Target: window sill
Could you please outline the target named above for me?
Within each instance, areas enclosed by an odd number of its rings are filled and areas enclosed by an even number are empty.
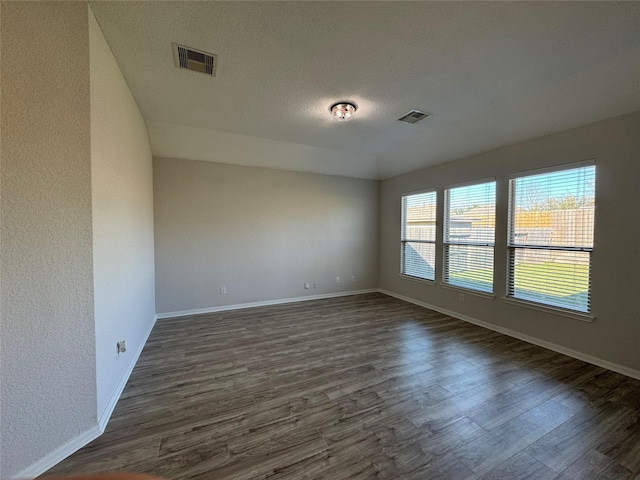
[[[425,279],[404,274],[400,273],[399,276],[401,278],[419,283],[433,286],[437,283],[433,280]]]
[[[443,288],[459,292],[460,293],[481,297],[482,298],[494,300],[497,297],[493,294],[479,291],[462,287],[452,285],[445,283],[439,283],[438,285]]]
[[[590,323],[594,321],[596,317],[586,313],[574,312],[555,307],[519,299],[508,297],[501,298],[507,303],[556,315]]]

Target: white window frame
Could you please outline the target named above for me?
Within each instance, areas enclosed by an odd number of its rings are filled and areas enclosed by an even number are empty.
[[[436,277],[436,266],[435,262],[436,242],[436,237],[432,240],[412,239],[407,237],[406,233],[407,219],[407,198],[418,195],[427,194],[434,194],[435,200],[435,209],[436,213],[435,218],[435,226],[437,230],[437,212],[438,194],[436,188],[434,188],[408,193],[402,196],[401,231],[401,252],[400,256],[401,260],[400,269],[400,274],[405,277],[411,279],[431,283],[435,283]],[[432,244],[434,247],[434,251],[433,278],[421,277],[405,273],[406,268],[405,261],[405,252],[407,243],[415,243]]]
[[[505,300],[511,303],[521,304],[542,310],[552,310],[561,314],[565,313],[569,316],[589,321],[593,320],[591,304],[591,272],[593,247],[584,247],[566,246],[513,244],[511,240],[515,209],[515,193],[514,183],[517,179],[550,173],[554,173],[586,167],[595,166],[595,160],[582,161],[513,174],[509,176],[508,218],[507,231],[507,255],[506,290]],[[517,297],[513,293],[515,289],[513,272],[514,268],[514,260],[518,249],[535,249],[551,251],[584,252],[589,253],[587,304],[587,311],[573,309],[539,301]],[[595,223],[593,233],[595,237]]]
[[[496,177],[484,179],[447,186],[444,189],[444,211],[443,234],[443,257],[442,286],[449,288],[458,289],[474,294],[494,298],[495,282],[495,272],[493,272],[495,265],[495,219],[494,222],[494,242],[457,242],[448,240],[448,234],[450,226],[450,191],[454,189],[479,185],[494,183],[496,191],[494,195],[494,216],[497,212],[497,186]],[[493,251],[492,274],[491,290],[487,291],[479,289],[475,289],[468,286],[463,286],[450,283],[449,278],[449,254],[451,246],[476,247],[490,247]]]

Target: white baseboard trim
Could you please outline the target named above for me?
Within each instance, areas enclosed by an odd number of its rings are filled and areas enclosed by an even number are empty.
[[[408,297],[383,289],[378,289],[379,292],[419,306],[427,308],[450,316],[524,341],[580,360],[624,375],[633,378],[640,380],[640,371],[604,360],[557,344],[543,340],[506,328],[499,326],[456,312],[434,305]]]
[[[95,426],[70,440],[54,450],[41,459],[10,478],[12,480],[32,479],[40,475],[98,437],[104,432],[96,424]]]
[[[10,480],[15,480],[32,479],[42,474],[74,453],[104,433],[108,422],[135,366],[154,326],[157,320],[157,315],[156,315],[143,340],[136,350],[119,383],[112,395],[107,405],[99,416],[97,424],[86,431],[70,440],[33,464],[11,477]]]
[[[379,292],[379,289],[376,288],[372,289],[358,290],[323,294],[264,301],[245,303],[198,309],[172,312],[162,313],[156,315],[157,319],[165,319],[179,317],[213,313],[249,308],[282,304],[323,299],[334,298],[369,293]]]
[[[102,413],[98,417],[98,425],[102,433],[105,430],[109,420],[136,364],[139,358],[157,320],[158,316],[156,314],[151,324],[142,341],[136,350],[119,383],[113,393],[108,403],[105,407]]]
[[[640,371],[600,359],[596,357],[502,327],[456,312],[383,289],[368,289],[353,291],[325,294],[302,297],[248,303],[169,313],[157,314],[142,343],[136,351],[121,380],[95,426],[70,440],[33,464],[8,479],[11,480],[32,479],[40,475],[98,437],[103,433],[120,396],[157,320],[175,317],[187,316],[256,307],[347,296],[369,293],[379,292],[404,301],[445,314],[450,316],[527,342],[586,362],[640,380]]]

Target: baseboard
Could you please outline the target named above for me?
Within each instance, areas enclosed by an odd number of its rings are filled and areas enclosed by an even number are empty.
[[[25,469],[10,478],[10,480],[15,480],[32,479],[42,474],[74,453],[104,433],[106,426],[136,364],[140,356],[157,319],[156,315],[143,340],[136,350],[119,383],[112,395],[107,405],[99,416],[97,425],[77,436],[56,449]]]
[[[229,305],[190,310],[162,313],[156,315],[157,319],[164,319],[205,314],[234,310],[249,308],[282,304],[299,302],[348,296],[369,293],[379,292],[379,289],[375,288],[374,289],[356,290],[352,291],[324,294],[314,295],[256,302]]]
[[[11,477],[10,480],[32,479],[40,475],[72,454],[98,437],[104,432],[96,424],[95,426],[70,440],[61,446],[57,448],[38,461]]]
[[[502,327],[456,312],[383,289],[368,289],[362,290],[309,296],[240,304],[177,312],[164,313],[156,315],[153,322],[146,335],[144,340],[136,351],[121,380],[100,417],[97,425],[67,442],[17,474],[8,478],[11,480],[32,479],[40,475],[98,437],[103,433],[120,396],[155,324],[158,319],[187,316],[256,307],[322,299],[370,293],[379,292],[404,301],[442,313],[450,316],[524,341],[586,362],[640,380],[640,371],[600,359],[596,357]]]
[[[621,374],[626,376],[640,380],[640,371],[604,360],[563,346],[534,337],[506,328],[489,323],[472,317],[408,297],[383,289],[378,289],[379,292],[413,304],[427,308],[450,316],[527,342],[577,359]]]
[[[146,333],[143,340],[134,353],[131,360],[124,373],[120,381],[103,411],[98,417],[98,425],[101,431],[104,432],[119,399],[140,356],[152,330],[159,316],[155,315],[150,327]]]

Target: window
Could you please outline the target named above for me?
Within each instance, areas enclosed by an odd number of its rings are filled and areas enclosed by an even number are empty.
[[[402,250],[401,273],[406,275],[429,280],[435,280],[435,252],[436,230],[436,191],[404,196],[402,200],[402,213],[403,217],[401,238]]]
[[[444,258],[444,268],[443,281],[447,284],[488,293],[493,293],[493,277],[495,226],[495,181],[486,183],[458,187],[445,190]]]
[[[521,177],[512,179],[510,185],[508,248],[509,252],[508,271],[508,297],[524,300],[586,313],[590,312],[590,260],[593,247],[595,192],[595,165]]]

